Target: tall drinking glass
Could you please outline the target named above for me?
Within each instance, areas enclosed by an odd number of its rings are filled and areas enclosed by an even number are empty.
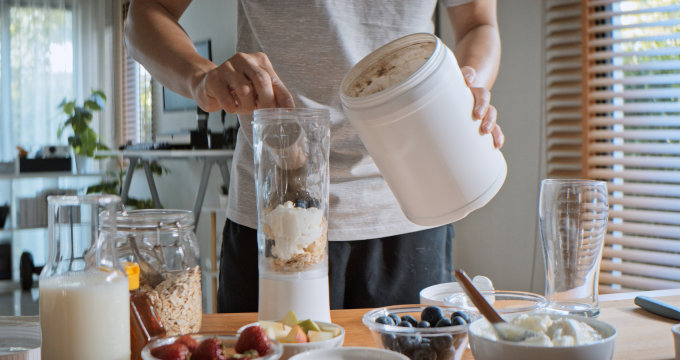
[[[43,359],[58,360],[130,360],[129,290],[127,278],[118,258],[113,240],[100,235],[100,225],[115,228],[115,212],[120,205],[120,198],[116,196],[93,196],[48,196],[49,211],[48,226],[50,244],[48,261],[41,272],[39,286],[39,302],[42,339],[41,351]]]
[[[599,314],[598,292],[598,277],[608,217],[608,194],[605,181],[587,180],[544,179],[541,184],[539,203],[539,222],[543,248],[546,272],[546,283],[545,296],[551,309],[570,314],[577,314],[587,316],[595,316]]]
[[[253,133],[255,175],[258,215],[259,281],[259,318],[265,320],[276,320],[281,318],[292,309],[301,319],[308,318],[321,321],[330,321],[328,278],[328,251],[327,240],[329,183],[330,115],[328,110],[297,108],[293,109],[259,109],[254,112]]]

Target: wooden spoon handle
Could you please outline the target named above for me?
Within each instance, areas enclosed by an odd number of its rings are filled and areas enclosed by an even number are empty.
[[[505,321],[486,300],[483,296],[472,283],[467,274],[462,270],[459,269],[454,272],[455,277],[459,280],[465,292],[472,302],[483,316],[491,323],[501,323]]]

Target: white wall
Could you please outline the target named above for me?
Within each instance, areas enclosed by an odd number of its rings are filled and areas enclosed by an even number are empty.
[[[455,232],[454,260],[456,267],[464,269],[470,274],[482,274],[491,278],[496,288],[542,292],[543,282],[543,262],[537,240],[537,217],[538,189],[541,175],[542,133],[542,2],[538,0],[498,0],[498,17],[502,46],[502,59],[498,78],[492,90],[492,102],[498,110],[498,122],[505,135],[505,144],[502,150],[508,165],[508,174],[504,185],[496,197],[483,208],[472,213],[462,220],[454,224]]]
[[[498,120],[507,138],[502,150],[508,163],[508,175],[502,190],[488,205],[455,224],[455,265],[471,274],[483,274],[489,276],[498,288],[508,289],[542,291],[543,281],[543,264],[537,240],[537,210],[539,181],[541,177],[542,131],[542,2],[538,0],[498,0],[498,16],[502,42],[502,56],[500,73],[492,92],[492,102],[499,110]],[[224,61],[233,54],[235,46],[235,1],[201,0],[192,3],[180,22],[193,40],[212,39],[213,57],[216,62]],[[162,200],[166,208],[191,208],[200,177],[200,165],[193,163],[168,163],[173,173],[157,180]],[[162,108],[158,109],[160,132],[195,127],[194,113],[162,113]],[[208,259],[209,231],[209,215],[203,213],[199,228],[198,235],[201,242],[204,259]],[[219,179],[215,170],[206,197],[206,205],[216,205]],[[443,39],[451,45],[453,38],[444,13],[442,20]],[[220,127],[219,120],[213,115],[210,121],[211,128]],[[218,216],[219,232],[225,218]],[[159,97],[155,104],[163,104]],[[144,176],[140,174],[136,176],[138,181]],[[141,185],[142,192],[147,190]]]

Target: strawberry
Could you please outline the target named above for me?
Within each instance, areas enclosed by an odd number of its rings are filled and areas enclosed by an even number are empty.
[[[199,344],[197,340],[192,337],[191,335],[183,335],[178,338],[175,342],[176,343],[184,344],[188,348],[191,353],[195,352]]]
[[[162,360],[186,360],[189,350],[184,344],[173,343],[173,344],[164,345],[151,350],[151,355]]]
[[[271,345],[271,341],[263,327],[258,325],[254,325],[243,330],[239,337],[235,346],[235,351],[239,353],[243,353],[248,350],[256,350],[261,357],[269,351]]]
[[[202,341],[198,346],[195,352],[191,356],[191,360],[226,360],[221,343],[218,339],[214,338],[209,338]]]

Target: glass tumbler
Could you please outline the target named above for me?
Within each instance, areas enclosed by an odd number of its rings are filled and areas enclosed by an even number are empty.
[[[539,203],[539,223],[544,255],[546,274],[546,283],[545,296],[548,302],[548,308],[559,312],[589,316],[599,315],[598,292],[598,277],[608,217],[608,195],[606,183],[602,181],[588,180],[544,179],[541,184]]]
[[[40,275],[39,290],[39,302],[42,339],[41,351],[43,359],[58,360],[130,360],[130,337],[128,281],[123,268],[119,261],[114,242],[100,233],[101,227],[115,227],[115,212],[120,206],[120,198],[116,196],[49,196],[48,201],[49,258]]]

